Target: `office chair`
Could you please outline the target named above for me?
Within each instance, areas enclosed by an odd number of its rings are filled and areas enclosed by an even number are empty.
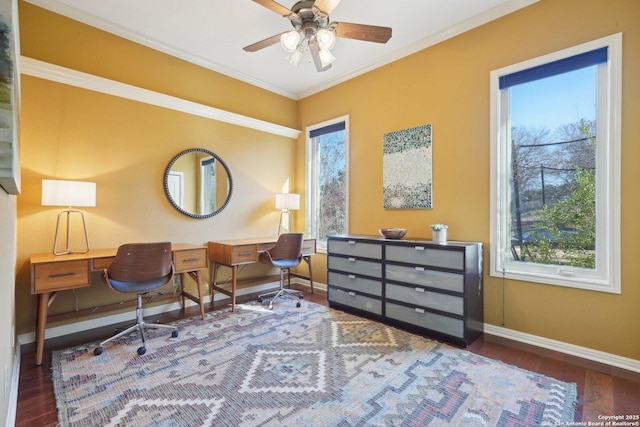
[[[258,296],[258,301],[262,303],[266,300],[269,302],[269,309],[273,309],[273,302],[280,297],[290,297],[297,294],[298,300],[303,299],[303,294],[295,290],[284,288],[285,276],[285,271],[289,273],[290,269],[299,265],[302,259],[302,253],[303,233],[285,233],[280,235],[275,245],[259,255],[259,262],[276,267],[280,269],[280,285],[278,290]],[[297,307],[302,306],[299,300],[296,304]],[[274,295],[270,298],[265,298],[271,295]]]
[[[103,273],[103,278],[106,283],[114,292],[124,294],[137,294],[136,324],[102,342],[94,351],[95,356],[102,354],[104,344],[117,339],[137,329],[140,333],[143,345],[136,351],[140,356],[146,353],[144,328],[164,328],[173,330],[172,337],[178,337],[177,326],[157,324],[146,324],[143,318],[142,296],[146,293],[160,288],[171,282],[174,275],[171,246],[171,242],[160,242],[158,243],[142,243],[126,244],[119,247],[112,263]]]

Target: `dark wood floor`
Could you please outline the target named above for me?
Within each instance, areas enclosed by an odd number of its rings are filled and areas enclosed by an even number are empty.
[[[488,335],[484,335],[473,343],[467,350],[516,366],[569,382],[576,382],[578,389],[578,403],[575,421],[599,421],[598,415],[640,415],[640,374],[627,371],[556,352]],[[35,350],[32,345],[24,346],[21,359],[16,426],[57,426],[57,412],[51,377],[51,350],[77,345],[109,335],[114,330],[112,326],[69,337],[47,340],[42,366],[35,366]],[[190,316],[198,314],[194,306],[185,312],[162,316],[159,320],[167,322],[185,315]],[[326,305],[326,294],[316,290],[315,294],[305,293],[305,299]],[[213,309],[221,309],[225,305],[219,304]]]

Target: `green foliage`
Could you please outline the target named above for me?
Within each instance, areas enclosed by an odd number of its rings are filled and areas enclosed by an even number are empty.
[[[549,234],[544,236],[540,233],[533,233],[534,243],[531,247],[527,248],[527,254],[530,262],[567,265],[588,268],[595,268],[596,211],[595,198],[595,172],[591,170],[576,168],[576,189],[570,196],[551,207],[546,204],[537,216],[537,228],[547,230]]]

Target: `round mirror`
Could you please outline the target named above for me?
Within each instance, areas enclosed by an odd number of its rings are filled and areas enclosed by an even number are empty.
[[[217,214],[224,209],[229,202],[233,191],[233,183],[231,174],[225,162],[218,156],[209,150],[198,148],[193,148],[181,152],[172,159],[165,170],[164,181],[165,194],[174,207],[182,213],[193,218],[208,218]]]

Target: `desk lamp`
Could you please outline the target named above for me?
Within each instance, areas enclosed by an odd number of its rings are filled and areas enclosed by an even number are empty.
[[[297,210],[300,206],[300,195],[291,193],[281,193],[276,195],[276,208],[281,210],[280,220],[279,224],[278,235],[285,233],[292,232],[293,230],[293,221],[291,213],[291,210]]]
[[[76,253],[85,253],[89,251],[89,242],[85,220],[83,212],[72,209],[72,206],[81,207],[96,207],[96,183],[90,182],[55,180],[42,180],[42,206],[67,206],[69,209],[62,210],[58,215],[53,250],[54,255],[60,255]],[[86,244],[86,250],[77,251],[70,249],[70,217],[72,213],[80,214],[84,231],[84,236]],[[66,214],[66,245],[64,252],[57,252],[57,246],[60,224],[63,214]]]

